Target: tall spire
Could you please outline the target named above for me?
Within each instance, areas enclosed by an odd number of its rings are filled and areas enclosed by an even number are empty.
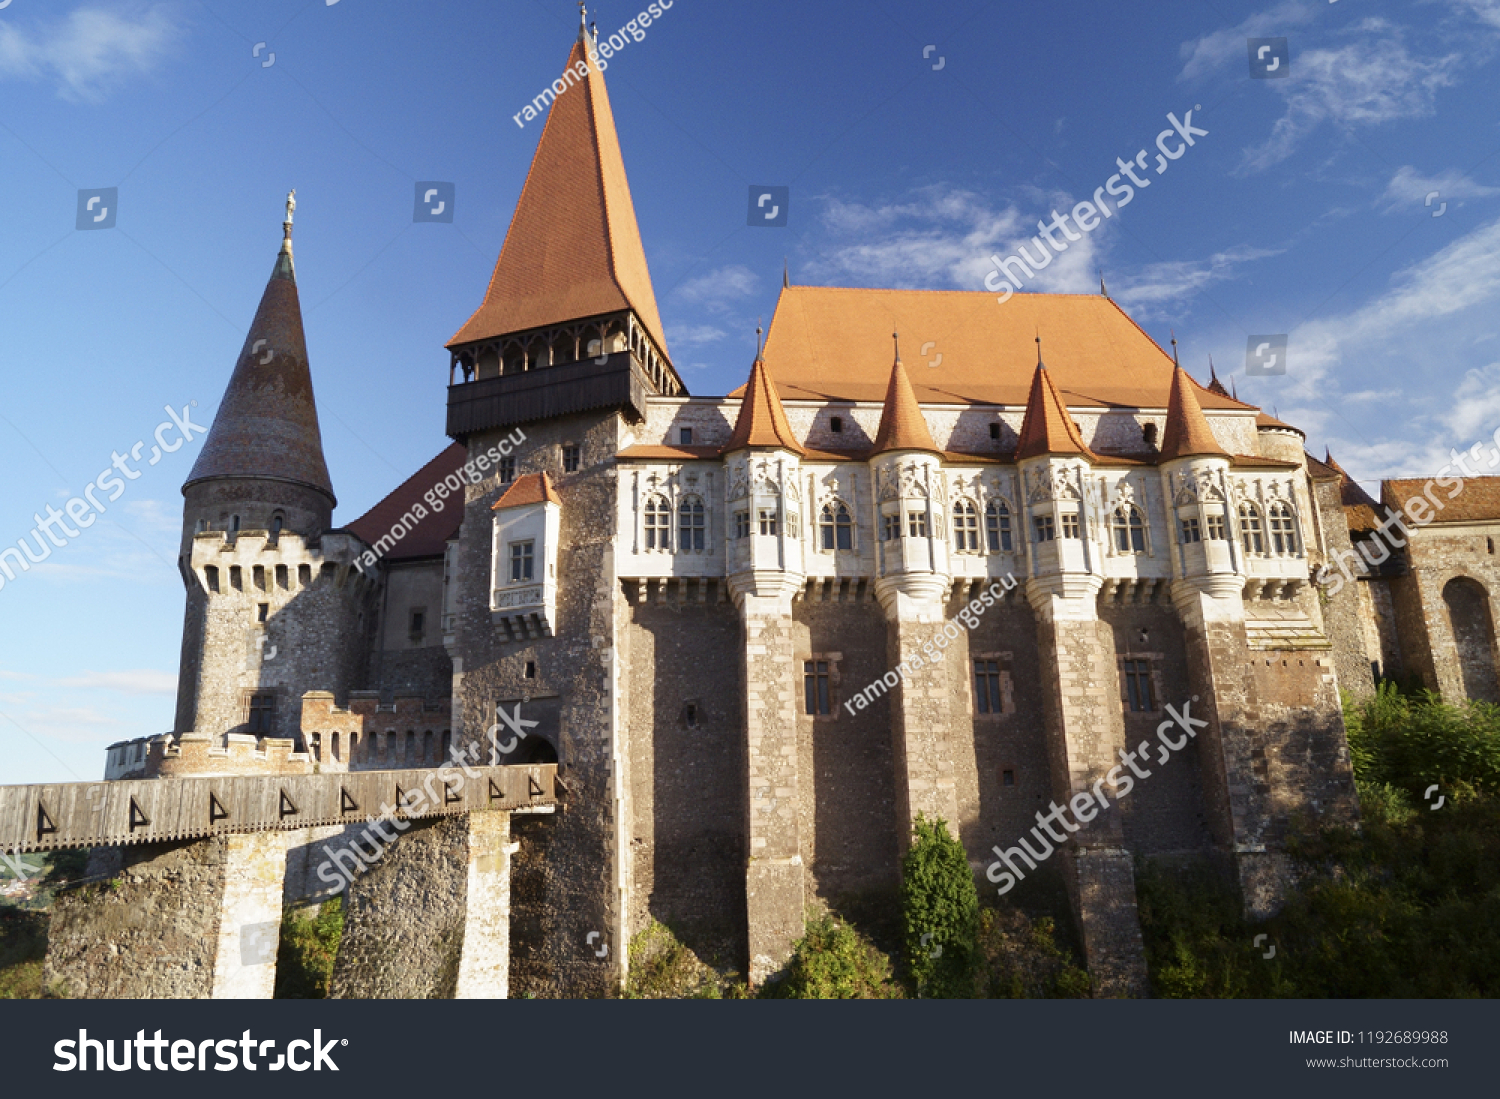
[[[503,335],[631,309],[665,356],[667,347],[637,222],[603,74],[590,58],[594,44],[582,27],[561,76],[543,96],[546,120],[531,166],[484,300],[447,346],[463,345]],[[521,126],[541,116],[530,104],[512,118]]]
[[[873,450],[876,454],[896,450],[918,450],[941,454],[934,441],[899,354],[899,333],[893,333],[894,359],[881,419]]]
[[[1080,455],[1093,459],[1093,455],[1084,441],[1077,425],[1072,418],[1041,357],[1041,338],[1037,334],[1038,358],[1017,447],[1016,458],[1021,459],[1047,455]]]
[[[805,453],[791,429],[783,407],[770,376],[760,347],[761,327],[757,326],[757,353],[744,394],[733,434],[723,453],[754,447],[773,447],[787,450],[800,455]]]
[[[1165,427],[1159,453],[1162,461],[1193,456],[1229,457],[1228,453],[1219,445],[1203,413],[1196,394],[1196,385],[1178,365],[1174,370]]]
[[[1212,357],[1210,354],[1209,359],[1211,378],[1210,383],[1207,388],[1218,396],[1229,397],[1230,393],[1223,385],[1217,376]]]
[[[307,486],[327,495],[331,507],[336,502],[323,451],[291,251],[293,194],[288,197],[281,249],[209,432],[183,490],[203,481],[226,478],[282,481]]]

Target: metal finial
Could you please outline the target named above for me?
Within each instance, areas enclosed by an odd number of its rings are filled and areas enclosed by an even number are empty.
[[[587,13],[584,0],[579,0],[578,4],[580,11],[580,32],[584,31],[587,26]]]
[[[1174,366],[1180,366],[1178,359],[1178,346],[1175,337],[1175,331],[1169,330],[1171,333],[1171,344],[1173,351]]]
[[[763,330],[759,320],[756,328],[757,342],[757,361],[761,361],[763,354],[762,334]]]
[[[283,251],[290,251],[294,213],[296,208],[295,189],[289,192],[286,202],[285,211],[285,219],[283,223],[284,236]]]
[[[1037,347],[1037,367],[1045,369],[1042,357],[1042,340],[1037,329],[1035,340]]]
[[[1103,274],[1102,275],[1102,268],[1099,272],[1100,278],[1101,295],[1107,298],[1109,297]]]

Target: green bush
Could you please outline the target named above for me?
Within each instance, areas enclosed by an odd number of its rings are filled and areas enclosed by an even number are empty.
[[[785,975],[781,980],[767,982],[760,994],[764,999],[897,999],[903,996],[900,986],[894,981],[890,959],[847,924],[825,914],[809,919],[804,937],[796,945]]]
[[[629,948],[629,977],[622,996],[628,999],[703,999],[744,998],[747,994],[744,983],[733,973],[722,975],[703,962],[664,925],[653,920],[631,940]]]
[[[25,910],[18,907],[0,907],[0,999],[44,999],[43,968],[47,945],[48,916],[43,913]]]
[[[920,812],[913,824],[913,842],[902,862],[902,907],[905,955],[910,978],[918,995],[929,998],[966,998],[972,996],[976,939],[979,928],[978,894],[963,845],[949,833],[944,820],[928,821]]]
[[[1055,940],[1055,925],[1050,917],[1031,919],[1015,908],[985,909],[980,912],[974,993],[977,998],[1087,998],[1092,994],[1090,977]]]
[[[324,903],[312,919],[293,909],[286,910],[283,917],[277,961],[277,970],[274,997],[286,999],[318,999],[327,997],[343,928],[344,919],[342,898],[337,897]]]

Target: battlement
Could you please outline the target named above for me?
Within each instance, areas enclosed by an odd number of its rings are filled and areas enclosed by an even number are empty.
[[[449,699],[431,700],[414,697],[397,697],[388,706],[381,703],[380,692],[351,692],[347,707],[339,707],[332,692],[310,691],[302,695],[301,724],[302,738],[309,755],[321,771],[398,769],[440,764],[449,758],[451,739],[451,703]]]
[[[296,751],[296,743],[291,739],[262,738],[249,734],[225,734],[221,745],[218,738],[204,733],[193,732],[156,738],[151,744],[146,763],[146,778],[181,778],[211,775],[293,775],[313,773],[313,763],[309,753]]]
[[[275,535],[265,530],[243,530],[233,536],[223,531],[204,531],[193,536],[190,566],[201,587],[211,595],[239,591],[264,592],[302,590],[329,583],[341,590],[353,576],[358,584],[372,584],[373,579],[353,564],[368,548],[357,536],[344,532],[326,532],[313,541],[288,530]]]

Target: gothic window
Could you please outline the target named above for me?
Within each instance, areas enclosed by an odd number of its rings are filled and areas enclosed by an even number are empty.
[[[1039,514],[1033,516],[1036,538],[1036,542],[1049,542],[1056,539],[1054,519],[1050,514]]]
[[[907,513],[909,537],[927,537],[927,517],[924,511],[913,511]]]
[[[696,496],[689,496],[684,498],[679,507],[679,525],[678,546],[679,552],[702,553],[705,548],[705,509],[702,499]]]
[[[741,538],[749,537],[750,532],[750,520],[748,511],[742,510],[735,512],[734,516],[735,522],[735,538]]]
[[[534,542],[530,540],[510,544],[510,582],[514,583],[531,581],[534,577]]]
[[[967,500],[961,500],[955,505],[953,523],[957,552],[979,552],[978,512],[973,503]]]
[[[1182,543],[1187,544],[1199,543],[1201,539],[1201,533],[1199,521],[1196,517],[1181,519]]]
[[[1146,548],[1144,522],[1140,510],[1129,503],[1121,505],[1114,510],[1111,521],[1114,538],[1114,545],[1117,552],[1130,554],[1137,553],[1144,553]]]
[[[888,541],[899,539],[901,530],[901,517],[899,513],[889,513],[882,516],[882,539]]]
[[[777,511],[773,509],[758,509],[758,525],[760,534],[773,536],[778,533]]]
[[[671,507],[667,500],[658,496],[652,496],[647,499],[644,510],[645,549],[667,551],[670,547]]]
[[[1291,509],[1284,503],[1277,503],[1272,506],[1269,513],[1269,531],[1272,551],[1277,554],[1295,555],[1298,551],[1295,522]]]
[[[1245,553],[1264,554],[1264,547],[1262,521],[1259,513],[1253,505],[1247,502],[1240,505],[1239,516],[1243,544]]]
[[[1013,547],[1011,533],[1011,515],[1007,504],[1002,501],[992,501],[986,508],[986,525],[989,552],[1011,552]]]
[[[1206,517],[1206,527],[1208,540],[1227,540],[1224,515],[1220,512],[1211,512]]]
[[[821,549],[827,551],[852,549],[853,533],[852,519],[847,508],[843,503],[836,502],[825,505],[821,510],[819,524]]]
[[[1081,538],[1079,518],[1077,512],[1064,512],[1061,516],[1062,537],[1069,539],[1077,539]]]

